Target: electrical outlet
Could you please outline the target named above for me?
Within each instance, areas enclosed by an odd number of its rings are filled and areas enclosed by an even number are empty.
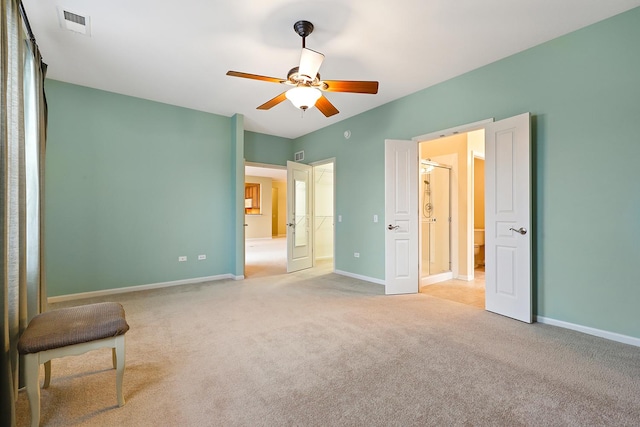
[[[378,222],[378,216],[379,215],[375,214],[373,216],[373,222],[376,223]]]
[[[342,222],[342,215],[338,215],[338,222]]]
[[[200,254],[202,255],[198,255],[198,260],[205,260],[207,258],[205,254]]]
[[[358,252],[354,252],[354,256],[355,258],[359,258],[360,257],[360,253]]]
[[[178,259],[179,262],[186,262],[187,260],[187,256],[179,256]]]

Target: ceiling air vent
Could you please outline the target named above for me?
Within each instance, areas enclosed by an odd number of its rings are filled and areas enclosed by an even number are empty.
[[[63,11],[65,20],[70,21],[79,25],[84,26],[86,25],[86,20],[84,16],[78,15],[67,11]]]
[[[297,162],[304,160],[304,151],[299,151],[294,154],[294,160]]]
[[[63,29],[88,36],[90,36],[90,17],[59,8],[59,16],[60,24]]]

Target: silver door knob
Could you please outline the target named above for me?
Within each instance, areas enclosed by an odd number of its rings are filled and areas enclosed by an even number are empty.
[[[527,233],[527,229],[523,227],[518,228],[520,229],[509,228],[511,229],[508,229],[516,232],[522,235],[525,235]]]
[[[396,230],[400,227],[398,225],[394,226],[390,224],[389,224],[387,228],[389,229],[387,230]]]

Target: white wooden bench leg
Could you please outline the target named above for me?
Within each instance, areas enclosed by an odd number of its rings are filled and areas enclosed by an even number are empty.
[[[50,384],[51,374],[51,360],[48,361],[44,363],[45,373],[45,377],[44,381],[43,388],[48,388]]]
[[[125,402],[122,390],[123,382],[124,371],[125,361],[125,334],[115,337],[115,349],[116,367],[116,384],[118,403],[120,407],[124,406]]]
[[[25,366],[24,370],[25,376],[25,385],[31,413],[31,427],[39,427],[40,415],[40,398],[39,375],[39,356],[36,352],[35,354],[26,354],[24,357]]]

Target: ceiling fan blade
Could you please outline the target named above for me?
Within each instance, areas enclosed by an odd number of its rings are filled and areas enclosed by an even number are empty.
[[[235,71],[228,71],[225,75],[257,80],[270,82],[277,83],[283,83],[286,81],[279,78],[270,77],[266,76],[259,75],[247,73]]]
[[[298,73],[301,76],[305,76],[309,81],[313,81],[318,73],[320,67],[324,59],[324,55],[320,53],[307,48],[303,48],[302,50],[299,68]]]
[[[335,106],[323,95],[316,101],[315,106],[327,117],[331,117],[339,112]]]
[[[286,92],[283,92],[270,100],[261,105],[257,107],[257,109],[262,110],[268,110],[282,102],[286,100]]]
[[[326,91],[335,92],[364,93],[362,94],[376,94],[378,91],[378,87],[379,83],[376,81],[354,81],[332,80],[323,80],[324,85],[321,85],[321,89]]]

